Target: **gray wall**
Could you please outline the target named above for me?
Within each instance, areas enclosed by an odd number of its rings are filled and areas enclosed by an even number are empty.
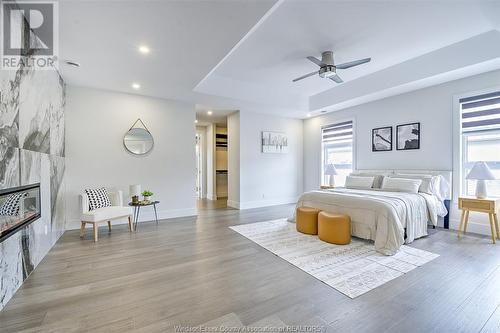
[[[239,164],[240,170],[239,178],[240,182],[239,186],[240,194],[239,207],[244,209],[296,202],[303,189],[303,124],[301,120],[256,113],[245,110],[239,112],[240,122],[239,133],[240,137],[239,148],[240,160]],[[262,154],[261,139],[262,131],[284,132],[288,137],[288,154]]]
[[[161,201],[158,207],[159,218],[166,218],[192,215],[196,215],[195,168],[195,114],[194,105],[167,100],[101,90],[69,86],[67,94],[66,119],[67,129],[67,162],[68,188],[67,203],[68,229],[80,228],[80,211],[78,195],[86,188],[101,187],[123,190],[125,203],[129,198],[129,184],[141,184],[143,190],[150,190],[155,193],[153,199]],[[154,137],[154,146],[151,152],[142,156],[131,155],[123,146],[123,136],[138,118],[141,118]],[[152,209],[142,209],[140,220],[153,220]]]
[[[240,116],[239,111],[232,114],[228,115],[227,119],[228,141],[228,206],[238,208],[240,200]]]
[[[415,91],[349,108],[304,121],[304,180],[305,190],[317,189],[320,184],[321,142],[320,134],[322,126],[346,119],[355,119],[355,145],[356,167],[360,169],[423,169],[452,170],[453,166],[452,153],[453,145],[452,130],[453,96],[460,94],[496,86],[500,83],[500,71],[495,71]],[[376,127],[393,126],[411,122],[421,122],[421,149],[409,151],[395,151],[395,126],[393,130],[393,151],[385,152],[371,152],[371,130]]]

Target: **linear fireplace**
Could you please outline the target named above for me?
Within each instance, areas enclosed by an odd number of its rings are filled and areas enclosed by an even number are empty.
[[[24,227],[28,225],[41,217],[40,183],[30,185],[0,190],[0,242],[8,238]]]

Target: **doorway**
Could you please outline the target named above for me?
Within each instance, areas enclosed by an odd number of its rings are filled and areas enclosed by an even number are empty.
[[[223,114],[219,115],[215,110],[210,114],[206,112],[197,112],[196,127],[196,136],[195,140],[196,146],[196,184],[197,204],[198,212],[217,209],[227,209],[228,191],[228,178],[229,174],[228,165],[228,142],[227,115]]]

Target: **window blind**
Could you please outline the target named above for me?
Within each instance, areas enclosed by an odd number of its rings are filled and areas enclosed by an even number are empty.
[[[500,129],[500,91],[492,93],[461,99],[459,101],[461,105],[462,115],[461,114],[462,122],[462,132],[471,132],[489,130],[496,130]]]
[[[353,121],[346,121],[322,127],[322,141],[325,143],[329,143],[329,147],[346,147],[352,145],[353,131]]]

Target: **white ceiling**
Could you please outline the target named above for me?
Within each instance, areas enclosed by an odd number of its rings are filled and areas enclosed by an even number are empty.
[[[500,1],[479,0],[473,1],[410,1],[336,1],[289,0],[271,1],[255,0],[251,1],[113,1],[102,2],[66,1],[61,2],[60,42],[61,58],[68,58],[83,63],[80,69],[62,68],[67,83],[135,93],[130,87],[132,81],[141,82],[140,94],[184,100],[216,109],[251,109],[259,112],[278,113],[284,116],[304,117],[311,109],[311,102],[322,106],[341,105],[337,100],[323,103],[326,97],[334,96],[337,90],[346,96],[360,97],[359,83],[374,73],[408,75],[408,70],[388,70],[408,61],[427,55],[427,64],[432,65],[432,52],[469,38],[500,27]],[[331,81],[313,77],[292,84],[292,79],[318,68],[304,57],[311,55],[320,57],[321,50],[334,50],[336,63],[367,57],[373,58],[370,63],[338,72],[346,83],[338,86]],[[151,55],[143,56],[136,51],[138,44],[148,44],[152,49]],[[468,70],[467,75],[475,74]]]
[[[205,126],[209,124],[227,124],[227,117],[238,110],[218,110],[212,109],[206,106],[196,105],[196,120],[198,121],[197,125],[201,126]],[[211,114],[207,114],[210,110]]]
[[[192,101],[194,87],[238,42],[268,10],[274,4],[275,0],[244,1],[125,1],[121,0],[101,1],[81,1],[62,0],[59,9],[60,58],[73,60],[82,64],[80,68],[61,66],[63,76],[68,84],[92,87],[159,97]],[[145,57],[136,50],[142,43],[151,47],[151,53]],[[138,92],[131,88],[132,81],[140,83],[141,88]]]
[[[310,55],[318,57],[323,50],[334,50],[336,63],[372,57],[372,62],[354,68],[338,71],[341,77],[348,82],[462,40],[496,28],[500,17],[500,2],[496,1],[284,1],[246,40],[197,87],[197,91],[223,96],[284,106],[309,111],[308,97],[336,87],[335,83],[329,80],[312,77],[293,84],[292,79],[318,69],[316,65],[304,58]]]

